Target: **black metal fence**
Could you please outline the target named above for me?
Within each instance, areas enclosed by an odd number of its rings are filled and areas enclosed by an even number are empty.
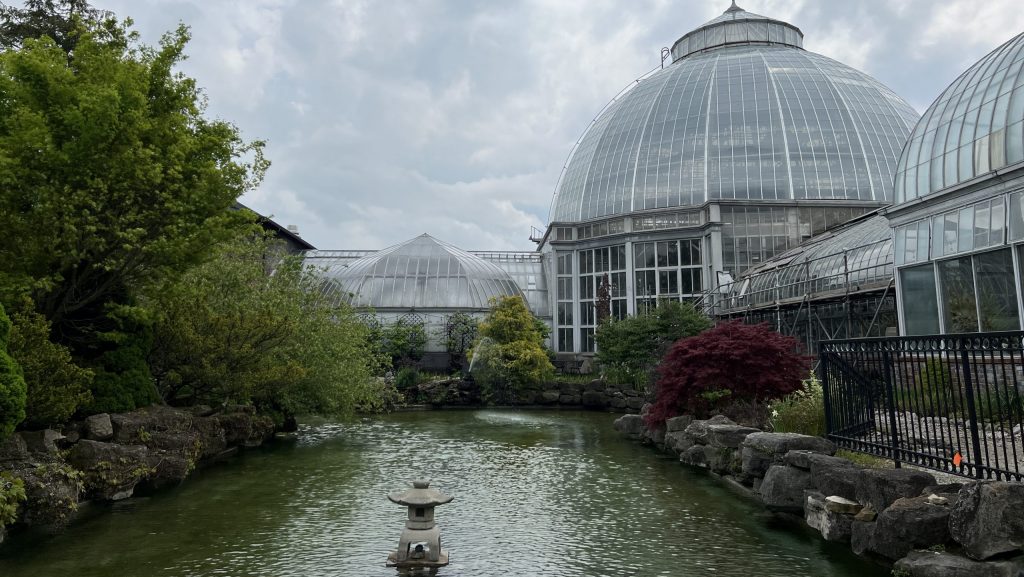
[[[1024,331],[919,337],[901,337],[827,341],[821,345],[819,373],[823,388],[828,437],[842,448],[887,458],[896,461],[972,478],[1024,481]]]

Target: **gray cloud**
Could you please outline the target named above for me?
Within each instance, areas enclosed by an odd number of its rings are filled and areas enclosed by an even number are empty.
[[[611,96],[659,63],[659,49],[728,7],[728,1],[666,0],[522,0],[503,2],[452,0],[96,0],[96,5],[133,18],[145,41],[152,43],[180,21],[191,26],[194,38],[183,70],[207,90],[212,115],[236,122],[246,137],[269,140],[268,155],[274,163],[263,186],[243,201],[285,224],[297,224],[305,237],[321,248],[380,248],[426,232],[467,249],[528,249],[530,226],[543,227],[555,183],[571,147]],[[993,0],[980,4],[968,0],[902,1],[745,0],[739,4],[748,10],[790,21],[805,31],[807,48],[860,68],[884,82],[921,111],[967,66],[1024,28],[1024,17],[1015,0]]]

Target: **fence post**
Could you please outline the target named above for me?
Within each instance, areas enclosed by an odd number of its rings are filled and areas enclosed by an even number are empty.
[[[883,348],[882,354],[883,370],[885,378],[886,400],[887,411],[889,416],[889,422],[893,451],[892,457],[896,468],[901,468],[901,461],[899,457],[900,443],[900,438],[896,413],[893,375],[894,369],[891,357],[889,351]]]
[[[821,350],[819,355],[818,378],[821,384],[822,389],[824,413],[826,428],[826,433],[825,437],[827,438],[834,432],[832,410],[828,365],[828,357],[830,353],[826,350]],[[822,349],[828,349],[828,344],[823,344]]]
[[[970,369],[971,367],[969,357],[967,350],[961,350],[961,358],[964,386],[967,399],[967,404],[971,436],[974,454],[973,456],[975,475],[976,478],[980,479],[984,478],[982,466],[988,463],[987,455],[982,455],[977,415]]]

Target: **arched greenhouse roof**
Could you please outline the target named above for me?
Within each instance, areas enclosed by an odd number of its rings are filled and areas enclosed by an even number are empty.
[[[572,153],[552,201],[550,222],[578,222],[648,210],[702,205],[707,201],[849,200],[884,204],[892,201],[892,187],[898,156],[919,117],[912,107],[877,80],[842,63],[801,48],[803,34],[791,24],[752,14],[734,6],[720,17],[683,36],[673,47],[673,63],[645,78],[606,109],[588,129]]]
[[[323,292],[327,297],[346,302],[358,308],[371,308],[379,310],[420,310],[431,309],[454,310],[486,310],[490,299],[507,296],[524,296],[509,274],[494,264],[463,250],[425,234],[405,242],[355,259],[340,257],[334,261],[330,258],[318,257],[314,265],[321,268],[325,281]]]
[[[727,308],[754,308],[805,299],[812,300],[877,289],[887,285],[893,280],[893,248],[891,230],[887,218],[876,213],[871,213],[821,236],[817,237],[750,270],[734,282],[727,298]]]
[[[927,110],[912,133],[902,154],[896,176],[896,203],[907,202],[990,173],[1004,166],[1024,161],[1024,33],[997,48],[970,68],[954,81]]]

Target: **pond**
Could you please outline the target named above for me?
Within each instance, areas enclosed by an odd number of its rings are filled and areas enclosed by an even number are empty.
[[[304,425],[298,440],[251,451],[227,464],[203,471],[181,487],[114,505],[110,512],[83,520],[58,537],[13,539],[0,548],[0,574],[6,577],[75,576],[391,577],[398,573],[384,566],[389,551],[396,547],[407,510],[386,500],[387,492],[405,488],[407,479],[431,477],[433,486],[455,496],[454,502],[437,508],[436,518],[452,562],[438,576],[626,576],[687,575],[810,577],[887,575],[888,571],[853,557],[846,546],[828,544],[794,524],[783,522],[710,476],[692,471],[669,458],[619,437],[612,429],[613,414],[572,412],[482,410],[399,413],[347,424],[323,423]]]

